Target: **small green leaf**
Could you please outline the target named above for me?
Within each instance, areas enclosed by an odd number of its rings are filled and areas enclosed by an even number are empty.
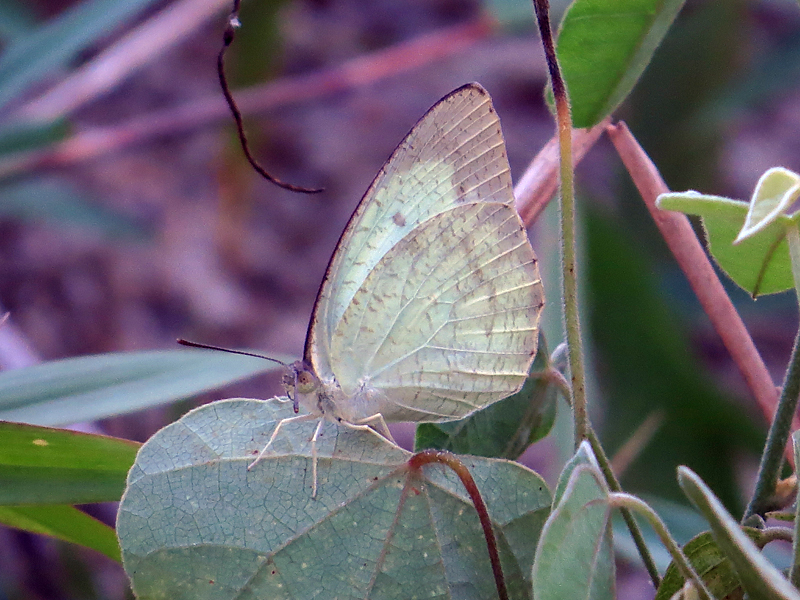
[[[119,500],[123,492],[127,473],[133,463],[139,444],[127,440],[16,423],[0,423],[0,505],[41,504],[77,504]]]
[[[763,230],[777,219],[781,215],[785,215],[787,211],[800,194],[800,176],[784,168],[776,167],[768,170],[760,177],[755,188],[744,224],[734,243],[738,243],[753,236]]]
[[[534,595],[537,600],[561,600],[565,598],[604,599],[614,600],[615,575],[613,545],[610,520],[611,511],[607,501],[608,491],[596,467],[580,464],[573,469],[563,495],[545,524],[540,537],[532,573]],[[593,456],[587,442],[582,443],[587,446],[583,451],[583,456]]]
[[[650,61],[654,52],[684,4],[684,0],[575,0],[567,11],[561,25],[557,43],[557,55],[568,87],[574,126],[580,128],[591,127],[608,115],[625,99]]]
[[[660,209],[677,211],[700,216],[708,239],[709,250],[719,265],[733,281],[754,296],[777,293],[792,289],[794,285],[788,246],[786,239],[786,227],[794,224],[791,218],[780,214],[771,222],[765,225],[758,236],[748,238],[734,245],[736,239],[749,210],[749,203],[719,196],[703,195],[693,191],[679,193],[670,193],[659,195],[657,205]]]
[[[425,466],[420,474],[407,469],[408,453],[375,434],[327,422],[316,445],[318,460],[318,495],[312,500],[312,439],[316,421],[284,424],[269,451],[251,470],[247,467],[268,441],[278,422],[294,414],[289,403],[238,399],[212,403],[195,410],[154,435],[140,450],[118,513],[117,527],[125,567],[138,598],[258,598],[287,599],[451,597],[469,599],[497,597],[483,535],[475,512],[459,480],[440,465]],[[550,506],[550,494],[540,476],[513,462],[463,456],[487,504],[498,540],[503,568],[512,598],[529,598],[532,550]]]
[[[556,487],[553,493],[554,504],[560,503],[574,472],[577,467],[582,466],[587,466],[599,470],[599,467],[595,456],[588,443],[582,443],[573,456],[569,459],[560,473]]]
[[[134,411],[185,398],[280,367],[269,361],[252,357],[202,350],[172,350],[105,354],[54,361],[30,367],[0,373],[0,420],[13,421],[49,426],[54,426],[99,419]]]
[[[415,451],[430,448],[442,449],[457,453],[496,458],[517,459],[532,444],[546,436],[552,428],[556,414],[558,389],[537,375],[548,368],[549,356],[543,334],[540,334],[537,356],[531,368],[531,374],[519,392],[487,407],[462,420],[448,423],[423,423],[416,428]]]
[[[743,598],[744,591],[739,578],[730,561],[723,553],[715,541],[711,532],[707,531],[697,535],[684,546],[682,550],[696,572],[716,599],[734,600]],[[674,563],[671,563],[665,573],[654,600],[668,600],[684,585],[685,580]],[[755,541],[761,537],[761,530],[746,528],[743,532]]]
[[[57,505],[41,505],[39,506],[0,506],[0,523],[12,527],[33,533],[45,535],[87,547],[97,551],[121,564],[120,549],[113,529],[71,506]]]
[[[738,574],[750,600],[773,600],[777,599],[800,600],[800,594],[764,556],[701,479],[688,468],[683,466],[678,469],[679,484],[688,498],[700,511],[709,523],[719,547],[730,560]]]

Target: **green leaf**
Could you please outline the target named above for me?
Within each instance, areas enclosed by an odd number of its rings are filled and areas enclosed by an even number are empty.
[[[679,483],[685,494],[709,522],[715,539],[723,552],[730,560],[737,572],[750,600],[766,600],[785,599],[800,600],[800,594],[764,556],[701,479],[688,468],[683,466],[678,469]]]
[[[97,551],[117,562],[121,562],[120,549],[113,529],[71,506],[58,505],[42,506],[0,506],[0,523],[12,527],[33,533],[45,535],[87,547]]]
[[[93,230],[113,239],[118,238],[144,239],[147,233],[131,219],[91,201],[82,193],[66,181],[38,176],[34,179],[8,182],[0,188],[0,216],[14,218],[31,222],[43,222],[62,228],[69,225],[83,227]]]
[[[19,121],[14,121],[10,123],[3,123],[0,127],[0,155],[26,152],[58,141],[66,137],[69,129],[67,122],[59,119],[51,122],[43,123],[35,123]]]
[[[560,503],[575,470],[580,466],[587,466],[598,470],[599,468],[596,458],[589,444],[582,443],[574,454],[567,462],[560,473],[556,487],[553,493],[553,501],[554,505]]]
[[[755,235],[770,225],[781,215],[792,216],[785,214],[800,194],[800,176],[784,168],[776,167],[768,170],[760,177],[755,188],[744,224],[734,243],[736,244]]]
[[[424,423],[417,427],[415,443],[416,452],[427,448],[435,448],[463,454],[514,460],[521,456],[529,446],[547,435],[552,428],[556,414],[558,389],[537,374],[549,368],[549,356],[544,337],[540,332],[537,355],[532,365],[529,377],[519,392],[487,407],[462,420],[442,424]]]
[[[604,599],[614,600],[615,570],[610,518],[611,512],[607,499],[609,493],[596,467],[580,464],[573,470],[563,496],[554,509],[546,523],[540,537],[532,573],[534,595],[537,600],[561,600],[565,598]],[[591,454],[587,443],[583,442],[587,447],[583,452]]]
[[[85,0],[72,6],[43,25],[13,40],[0,55],[0,107],[23,94],[29,87],[54,71],[64,67],[77,57],[80,52],[92,46],[120,25],[131,19],[155,2],[151,0]]]
[[[670,193],[659,195],[656,206],[665,210],[672,210],[700,216],[708,239],[709,250],[719,265],[732,280],[753,296],[782,292],[794,287],[788,245],[785,238],[786,227],[792,224],[792,219],[784,215],[778,215],[760,229],[760,234],[746,239],[734,245],[750,208],[748,203],[719,196],[705,195],[692,191],[680,193]]]
[[[683,5],[683,0],[575,0],[563,19],[557,41],[557,55],[569,92],[574,126],[580,128],[593,126],[614,110],[627,96],[641,75]]]
[[[36,504],[76,504],[119,500],[125,487],[125,478],[134,460],[139,444],[127,440],[16,423],[0,423],[0,505]]]
[[[313,421],[285,424],[268,452],[250,471],[247,467],[268,441],[277,423],[294,414],[289,403],[237,399],[213,403],[195,410],[154,435],[140,450],[118,513],[117,527],[125,568],[138,598],[319,598],[412,598],[416,597],[493,598],[496,592],[483,536],[474,510],[457,478],[439,465],[428,465],[418,473],[407,469],[409,454],[374,433],[326,422],[318,443],[318,497],[311,499]],[[463,457],[486,501],[498,540],[504,574],[513,598],[529,598],[533,547],[550,506],[550,494],[541,477],[516,463],[475,457]]]
[[[682,550],[696,572],[705,584],[714,597],[729,600],[742,599],[744,591],[739,578],[731,562],[720,549],[711,532],[707,531],[697,535],[684,546]],[[665,573],[654,600],[668,600],[679,590],[683,587],[685,580],[674,563],[671,563]],[[753,528],[744,528],[745,534],[755,541],[761,537],[761,531]]]
[[[173,350],[106,354],[54,361],[26,368],[0,373],[0,420],[14,421],[51,426],[99,419],[130,412],[190,397],[221,386],[280,368],[270,361],[252,357],[202,350]]]

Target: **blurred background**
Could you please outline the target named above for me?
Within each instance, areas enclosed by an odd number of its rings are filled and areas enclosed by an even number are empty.
[[[174,348],[176,338],[300,357],[313,302],[328,259],[354,207],[386,158],[420,116],[439,98],[468,81],[478,81],[491,92],[503,125],[515,181],[555,130],[543,97],[546,74],[528,0],[244,0],[240,28],[227,60],[230,83],[240,101],[254,153],[273,175],[298,185],[326,188],[313,197],[285,192],[259,178],[243,159],[217,80],[216,59],[231,2],[219,0],[1,0],[0,13],[0,309],[11,316],[0,332],[0,369],[14,369],[54,359],[115,351]],[[697,471],[737,515],[747,497],[767,424],[660,237],[608,141],[602,138],[578,168],[585,333],[591,362],[594,421],[612,455],[648,417],[659,414],[661,424],[623,474],[623,486],[679,512],[675,467],[685,463]],[[800,171],[800,6],[793,0],[689,0],[632,95],[614,116],[626,120],[673,190],[691,189],[747,200],[760,174],[773,165]],[[0,532],[0,599],[122,598],[130,595],[122,569],[102,556],[4,528]],[[797,326],[797,303],[790,293],[754,301],[730,284],[729,289],[777,383],[781,381]],[[261,377],[194,400],[100,423],[101,432],[141,441],[197,403],[234,396],[265,398],[281,392],[278,375]],[[549,300],[543,327],[551,349],[561,341],[557,216],[552,205],[531,229],[532,241],[541,259]],[[526,453],[526,462],[554,482],[571,442],[552,436]],[[633,564],[620,560],[620,597],[649,597],[652,592]],[[88,508],[113,524],[113,508]],[[556,23],[568,3],[552,2]]]

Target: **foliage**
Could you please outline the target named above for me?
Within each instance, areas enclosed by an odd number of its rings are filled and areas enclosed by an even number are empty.
[[[6,42],[0,60],[0,111],[13,111],[33,87],[65,68],[82,53],[153,5],[153,0],[86,0],[75,4],[54,18],[39,24],[28,7],[10,0],[1,7],[0,21],[9,29],[0,32]],[[144,237],[145,232],[141,225],[109,209],[98,206],[67,182],[55,176],[48,179],[19,177],[14,172],[14,162],[35,150],[48,147],[64,139],[70,129],[67,120],[61,116],[43,120],[19,116],[10,122],[7,118],[0,128],[0,197],[0,216],[49,221],[61,225],[75,225],[93,230],[112,239]]]
[[[0,374],[0,418],[15,422],[0,425],[0,523],[82,545],[123,562],[138,598],[233,598],[434,597],[485,598],[497,595],[478,505],[457,477],[437,464],[414,469],[412,456],[375,433],[335,423],[314,431],[315,422],[294,421],[290,403],[241,399],[220,401],[195,409],[140,446],[124,440],[43,427],[111,416],[177,400],[274,368],[272,363],[238,355],[178,351],[103,355],[59,361]],[[522,391],[458,422],[418,427],[415,447],[458,451],[483,497],[510,598],[614,598],[615,578],[613,514],[634,511],[646,518],[673,557],[656,597],[798,599],[800,518],[788,528],[765,527],[759,519],[777,500],[777,477],[795,403],[800,351],[795,349],[780,406],[763,456],[757,491],[745,515],[759,527],[743,528],[725,507],[734,505],[733,474],[712,460],[698,467],[724,501],[692,470],[680,466],[677,479],[682,494],[700,511],[708,527],[680,550],[656,513],[638,498],[624,494],[591,427],[577,446],[552,495],[542,477],[514,462],[531,445],[551,433],[558,396],[572,400],[569,380],[556,368],[543,337],[529,378]],[[729,415],[686,356],[685,344],[631,248],[590,214],[588,253],[615,251],[592,264],[588,281],[600,300],[596,313],[627,333],[632,352],[608,339],[616,366],[632,371],[608,435],[618,445],[646,415],[628,409],[625,396],[647,395],[650,406],[666,412],[662,434],[674,443],[657,450],[672,461],[740,443],[747,445],[758,435],[744,418]],[[558,46],[576,126],[592,126],[614,111],[634,87],[682,6],[683,1],[627,0],[617,3],[575,0],[562,20]],[[701,216],[710,251],[721,268],[752,297],[794,289],[800,298],[800,229],[792,205],[800,193],[800,175],[777,167],[762,175],[749,202],[692,192],[661,194],[660,208]],[[11,28],[3,33],[10,42],[0,62],[0,105],[18,99],[27,88],[149,3],[87,0],[55,21],[36,27],[30,19],[13,17],[33,33],[16,39]],[[80,198],[62,194],[59,202],[39,203],[50,216],[92,221],[115,235],[136,228],[117,216],[87,210]],[[0,151],[14,154],[59,139],[64,130],[59,122],[0,132]],[[5,181],[6,211],[30,210],[27,199],[37,194],[52,198],[64,190],[30,182]],[[762,553],[763,544],[782,535],[796,541],[789,579]],[[112,529],[73,507],[77,504],[120,500],[116,543]],[[661,495],[677,494],[653,449],[644,453],[645,477],[658,478]],[[637,383],[636,371],[661,369],[663,380],[655,391]],[[638,361],[636,343],[659,347],[657,366]],[[696,409],[694,422],[687,424],[669,410],[680,404]],[[649,561],[648,548],[639,546],[644,563]]]

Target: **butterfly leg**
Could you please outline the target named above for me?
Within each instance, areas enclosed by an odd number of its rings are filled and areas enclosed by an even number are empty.
[[[319,415],[311,414],[305,414],[284,419],[279,422],[273,431],[269,440],[255,460],[248,465],[247,470],[250,470],[261,460],[276,438],[279,431],[282,426],[287,423],[293,423],[306,421],[320,418]]]
[[[381,413],[377,413],[375,414],[360,420],[356,423],[347,423],[352,427],[358,429],[364,429],[368,428],[377,432],[393,444],[397,445]]]
[[[311,497],[312,499],[316,498],[317,490],[317,468],[318,464],[317,447],[317,441],[320,435],[324,423],[324,419],[320,419],[320,420],[311,439],[312,461],[312,493]]]

